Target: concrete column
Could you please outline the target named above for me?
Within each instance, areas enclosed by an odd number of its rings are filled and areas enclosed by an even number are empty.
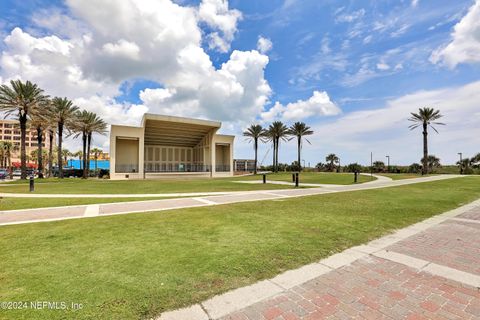
[[[215,176],[216,170],[216,147],[215,143],[214,134],[212,133],[210,141],[211,157],[211,177]]]
[[[110,133],[110,148],[109,146],[110,159],[109,163],[110,169],[110,176],[112,179],[116,173],[115,169],[116,155],[116,135],[112,133]]]
[[[144,177],[145,171],[144,173],[145,153],[144,138],[145,130],[143,130],[143,134],[139,137],[139,152],[138,156],[139,170],[139,178],[142,179],[146,177]]]

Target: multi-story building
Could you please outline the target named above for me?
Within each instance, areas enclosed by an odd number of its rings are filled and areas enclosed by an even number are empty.
[[[15,162],[20,162],[20,147],[21,135],[20,131],[19,122],[15,120],[0,120],[0,141],[7,141],[12,142],[13,146],[14,146],[11,159],[12,163]],[[26,153],[28,157],[33,150],[37,150],[37,133],[36,129],[28,128],[26,136]],[[42,146],[47,150],[49,149],[49,142],[48,133],[44,135]],[[56,146],[55,139],[55,135],[53,141],[53,146]]]

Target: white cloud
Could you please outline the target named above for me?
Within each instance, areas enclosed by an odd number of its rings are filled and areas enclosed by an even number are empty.
[[[202,0],[199,7],[198,12],[199,20],[205,22],[210,27],[221,32],[223,36],[220,36],[219,32],[214,32],[209,38],[208,36],[210,48],[215,48],[222,52],[227,52],[230,48],[230,42],[232,41],[237,30],[237,22],[242,19],[242,15],[240,11],[233,9],[229,9],[228,2],[227,0]]]
[[[271,121],[279,119],[285,121],[290,121],[303,120],[310,117],[327,116],[337,115],[341,112],[340,108],[333,102],[325,91],[324,92],[314,91],[312,96],[307,100],[299,100],[293,103],[289,103],[285,106],[278,102],[267,111],[263,112],[260,117],[264,121]]]
[[[311,138],[312,144],[327,150],[341,149],[345,155],[345,161],[352,162],[358,161],[366,163],[371,150],[382,158],[386,154],[390,154],[396,163],[407,164],[420,160],[422,147],[420,131],[412,131],[408,130],[410,112],[417,111],[419,107],[430,106],[440,110],[444,117],[442,121],[448,125],[439,127],[440,134],[436,134],[432,131],[430,135],[430,152],[437,155],[446,163],[453,163],[457,157],[457,152],[464,152],[464,154],[473,154],[478,152],[477,138],[480,134],[478,104],[480,100],[480,82],[474,82],[463,86],[430,91],[419,91],[387,102],[385,107],[376,109],[357,111],[348,113],[331,123],[324,123],[314,127],[315,136]],[[325,141],[324,136],[331,135],[333,131],[335,135],[335,143]]]
[[[417,7],[420,1],[418,0],[412,0],[411,3],[412,8],[413,7]]]
[[[102,50],[104,52],[108,55],[112,57],[124,57],[129,59],[138,60],[139,58],[140,48],[134,42],[130,42],[123,39],[121,39],[115,43],[107,43],[103,45]]]
[[[257,44],[257,49],[260,53],[265,54],[269,52],[272,49],[273,45],[271,40],[262,36],[261,35],[258,39]]]
[[[391,69],[390,68],[390,66],[384,62],[379,62],[381,63],[378,63],[376,67],[378,67],[376,68],[383,71]]]
[[[218,69],[213,65],[209,56],[202,47],[202,42],[211,38],[200,28],[204,22],[223,41],[226,49],[236,32],[236,25],[241,16],[240,12],[228,9],[228,1],[203,1],[199,7],[182,6],[171,1],[135,0],[116,1],[69,0],[65,1],[73,17],[64,16],[57,10],[52,10],[54,19],[49,23],[48,17],[34,17],[40,27],[60,36],[34,36],[34,28],[29,33],[15,27],[4,40],[4,48],[0,56],[0,80],[5,81],[18,78],[35,82],[52,96],[67,96],[86,109],[94,111],[110,123],[137,124],[143,113],[152,112],[214,119],[224,121],[226,126],[240,126],[255,119],[263,110],[271,94],[271,89],[263,74],[269,60],[267,56],[257,51],[233,51],[228,59]],[[119,89],[124,82],[130,82],[135,79],[145,79],[159,83],[163,89],[145,89],[140,92],[141,105],[118,103],[114,98],[120,94]],[[55,31],[64,21],[68,21],[70,26],[77,24],[82,26],[64,33]],[[109,144],[106,139],[98,141]]]
[[[336,22],[345,22],[350,23],[356,20],[362,19],[366,12],[365,9],[359,9],[361,10],[354,11],[350,13],[343,14],[336,17]]]
[[[456,24],[452,36],[452,41],[447,45],[434,51],[430,58],[431,62],[435,63],[443,63],[452,68],[461,63],[476,63],[480,62],[480,0],[476,0],[475,2],[461,21]]]

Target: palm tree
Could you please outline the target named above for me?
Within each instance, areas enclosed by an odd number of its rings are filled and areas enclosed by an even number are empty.
[[[276,137],[275,130],[272,124],[271,124],[267,130],[266,130],[264,135],[267,140],[272,142],[272,148],[273,152],[272,153],[273,157],[272,162],[272,171],[275,172],[276,172],[276,149],[277,151]]]
[[[51,104],[47,100],[38,105],[36,109],[32,111],[31,116],[31,127],[35,128],[37,135],[37,144],[38,174],[38,178],[42,178],[44,177],[43,173],[44,169],[43,160],[43,154],[44,134],[48,127],[49,123],[49,116],[51,113]]]
[[[332,153],[332,154],[327,155],[325,159],[326,159],[327,162],[329,162],[328,166],[331,171],[334,171],[335,168],[335,164],[338,163],[339,160],[338,156]]]
[[[434,155],[428,155],[428,156],[425,162],[423,158],[422,161],[422,163],[426,163],[428,168],[431,173],[435,167],[436,168],[437,168],[441,166],[440,161],[440,159]]]
[[[4,112],[8,116],[13,115],[19,120],[21,135],[20,147],[21,157],[21,179],[26,179],[27,175],[26,166],[27,161],[26,146],[26,142],[27,122],[30,115],[38,106],[46,101],[49,98],[43,94],[43,90],[36,85],[28,81],[24,83],[19,80],[11,80],[9,86],[5,84],[0,86],[0,110]]]
[[[255,156],[254,173],[255,174],[257,174],[258,151],[258,141],[263,137],[265,137],[266,133],[265,129],[260,125],[256,124],[258,125],[252,125],[243,132],[243,136],[248,137],[248,141],[249,140],[253,141],[254,145]]]
[[[462,160],[457,162],[456,164],[460,167],[460,172],[466,174],[470,173],[470,166],[474,166],[475,162],[473,157],[472,159],[467,158],[463,158]]]
[[[83,178],[87,178],[89,174],[89,165],[88,158],[89,160],[90,149],[92,138],[93,133],[105,134],[107,129],[107,124],[100,118],[94,113],[83,110],[84,111],[78,111],[76,115],[77,120],[76,121],[75,128],[77,132],[77,136],[82,135],[83,151]]]
[[[53,161],[54,157],[53,150],[53,142],[55,134],[56,128],[56,122],[55,124],[50,121],[48,127],[47,131],[48,131],[49,144],[48,159],[48,177],[52,177],[53,173]]]
[[[63,178],[63,166],[62,151],[63,133],[64,129],[70,131],[75,120],[75,116],[77,111],[79,110],[78,107],[74,106],[72,102],[66,98],[55,97],[52,101],[53,105],[52,119],[57,123],[58,145],[58,156],[59,178]]]
[[[297,151],[298,161],[297,159],[299,171],[303,170],[302,169],[301,162],[301,155],[302,141],[305,136],[311,135],[314,133],[305,123],[301,122],[296,122],[289,128],[288,133],[291,135],[296,137],[297,139]],[[305,139],[309,144],[310,144],[309,140]]]
[[[411,117],[407,120],[414,122],[413,124],[409,126],[410,130],[416,129],[416,128],[421,126],[423,130],[422,132],[423,136],[423,153],[422,164],[423,162],[422,170],[422,174],[428,174],[428,166],[427,162],[428,156],[428,127],[431,127],[434,131],[438,133],[437,129],[432,125],[444,125],[444,123],[437,122],[435,121],[439,119],[444,116],[440,114],[440,110],[436,110],[433,108],[424,107],[419,109],[418,113],[411,113]]]
[[[63,150],[62,148],[62,154],[63,162],[68,165],[68,157],[72,155],[70,151],[69,150],[64,148]]]
[[[279,163],[278,158],[279,160],[279,150],[280,142],[281,140],[286,141],[288,141],[289,131],[288,127],[280,121],[275,121],[270,125],[269,130],[270,131],[268,135],[269,139],[273,138],[275,140],[274,147],[274,154],[275,152],[274,160],[275,164],[274,165],[274,172],[278,172]]]
[[[11,155],[15,148],[11,141],[3,141],[2,144],[2,149],[4,153],[5,161],[5,167],[8,167],[9,169],[10,179],[13,179],[13,171],[11,159]]]
[[[80,150],[76,152],[71,154],[73,157],[77,157],[79,160],[79,168],[82,169],[82,160],[83,154],[81,150]]]
[[[98,134],[105,135],[107,131],[107,126],[106,122],[99,117],[94,113],[93,112],[92,117],[93,119],[88,133],[87,144],[88,144],[87,149],[88,164],[87,169],[87,176],[89,176],[90,166],[89,156],[91,153],[91,149],[90,151],[93,134]],[[95,169],[96,171],[96,166]]]
[[[98,166],[97,164],[99,155],[100,155],[104,152],[100,149],[98,148],[93,148],[91,151],[91,155],[92,153],[94,157],[95,171],[95,175],[97,172]]]

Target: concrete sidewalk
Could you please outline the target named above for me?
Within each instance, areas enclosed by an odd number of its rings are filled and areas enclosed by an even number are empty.
[[[0,226],[5,225],[74,219],[143,212],[149,212],[226,204],[252,201],[271,200],[293,197],[297,197],[330,193],[373,189],[398,186],[433,181],[449,179],[462,176],[448,175],[420,178],[381,182],[374,184],[340,185],[332,185],[327,188],[289,189],[284,189],[238,192],[217,193],[207,196],[200,194],[202,196],[193,196],[173,199],[154,200],[85,205],[30,209],[0,211]],[[179,193],[178,197],[184,196],[188,194]],[[75,195],[68,195],[69,198]]]
[[[187,308],[164,313],[157,319],[164,320],[194,319],[203,320],[211,319],[234,320],[280,319],[471,319],[480,319],[480,200],[473,203],[431,218],[364,245],[354,247],[322,260],[279,275],[274,278],[228,292]]]

